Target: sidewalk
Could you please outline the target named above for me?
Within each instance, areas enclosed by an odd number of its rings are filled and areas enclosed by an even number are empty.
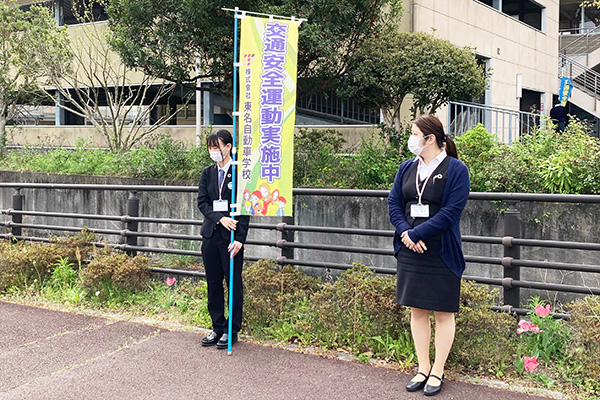
[[[403,388],[410,375],[393,370],[262,346],[241,341],[234,346],[232,356],[227,356],[226,351],[200,347],[201,334],[163,329],[155,326],[0,302],[0,399],[62,399],[241,399],[245,400],[320,399],[336,400],[375,399],[425,399],[423,393],[407,393]],[[542,399],[535,396],[460,382],[447,381],[443,391],[436,399]]]

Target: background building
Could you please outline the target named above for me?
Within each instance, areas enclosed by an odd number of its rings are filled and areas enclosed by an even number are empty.
[[[438,112],[450,132],[458,134],[480,121],[507,143],[544,121],[538,116],[548,114],[551,107],[556,103],[560,77],[569,76],[575,87],[567,107],[570,113],[588,120],[598,136],[598,125],[600,88],[598,81],[600,65],[600,29],[595,28],[599,9],[581,7],[581,1],[563,0],[403,0],[404,14],[399,24],[402,31],[430,33],[460,46],[471,46],[480,63],[492,71],[488,89],[481,98],[451,104]],[[308,126],[339,125],[352,143],[369,130],[364,127],[380,122],[379,110],[370,110],[351,100],[338,99],[332,92],[324,95],[298,96],[296,124]],[[230,101],[217,95],[204,92],[204,94],[193,93],[190,101],[163,130],[176,138],[194,142],[197,132],[194,125],[207,126],[228,125],[232,123],[228,111],[232,108]],[[46,132],[56,135],[80,136],[93,130],[87,121],[69,114],[59,107],[49,106],[25,109],[17,123],[23,126],[23,141],[35,141],[36,136],[44,136],[39,129],[30,125],[46,125]],[[68,25],[69,36],[77,36],[79,27],[72,11],[72,0],[55,0],[43,2],[27,0],[18,0],[22,7],[27,8],[33,3],[42,3],[52,7],[59,25]],[[150,118],[157,118],[181,104],[189,91],[180,88],[178,94],[155,107]],[[95,24],[106,26],[107,15],[98,4],[94,9]],[[101,144],[101,140],[89,132],[93,143]],[[405,105],[407,118],[409,105]],[[201,84],[210,86],[210,81]]]

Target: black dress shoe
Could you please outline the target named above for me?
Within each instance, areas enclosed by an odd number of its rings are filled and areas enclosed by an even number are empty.
[[[217,349],[227,349],[228,347],[228,334],[226,333],[222,335],[220,339],[217,343]],[[237,333],[233,333],[231,339],[232,347],[237,341]]]
[[[201,343],[203,347],[207,347],[212,346],[218,344],[219,339],[223,336],[223,335],[224,334],[213,331],[211,334],[201,340]]]
[[[430,373],[430,377],[434,377],[440,381],[440,383],[438,386],[434,386],[427,384],[425,385],[424,390],[424,394],[427,396],[433,396],[439,393],[442,389],[442,388],[444,381],[444,376],[443,374],[441,378],[438,376]]]
[[[426,378],[422,381],[409,381],[406,385],[406,390],[409,392],[415,392],[423,389],[424,388],[428,378],[429,378],[426,374],[422,372],[418,372],[417,376],[420,375],[424,376]]]

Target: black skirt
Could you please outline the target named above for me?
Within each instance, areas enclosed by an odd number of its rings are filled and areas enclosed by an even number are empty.
[[[398,304],[427,310],[458,313],[459,307],[460,289],[461,279],[450,270],[439,255],[439,250],[428,246],[428,250],[421,254],[414,252],[403,246],[397,256],[397,281],[396,300]]]

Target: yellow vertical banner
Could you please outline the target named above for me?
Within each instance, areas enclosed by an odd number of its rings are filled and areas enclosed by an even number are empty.
[[[298,22],[246,16],[242,20],[241,27],[239,80],[240,84],[239,111],[239,132],[238,159],[239,182],[237,196],[242,215],[265,216],[292,216],[293,162],[293,145],[295,118],[297,62]]]

